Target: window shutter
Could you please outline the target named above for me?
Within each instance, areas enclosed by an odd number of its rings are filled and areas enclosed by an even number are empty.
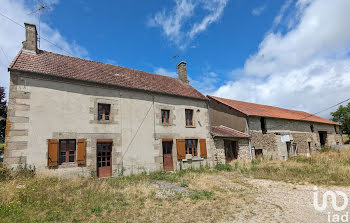
[[[77,164],[80,165],[86,165],[86,140],[84,139],[78,139],[78,144],[77,148],[78,146],[77,157]]]
[[[200,155],[203,159],[205,157],[206,159],[207,155],[206,140],[207,139],[200,139]]]
[[[48,167],[54,167],[58,166],[58,140],[56,139],[49,139],[48,142]]]
[[[176,140],[177,152],[177,159],[184,159],[186,158],[185,147],[185,140],[183,139],[178,139]]]

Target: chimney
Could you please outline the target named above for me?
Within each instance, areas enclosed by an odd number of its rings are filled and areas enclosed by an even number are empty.
[[[186,63],[185,61],[181,61],[178,65],[177,67],[178,71],[178,79],[182,81],[183,83],[187,84],[189,83],[187,75],[187,70]]]
[[[23,23],[25,24],[26,36],[26,40],[22,42],[23,48],[21,48],[25,51],[36,54],[38,50],[37,45],[37,36],[36,25],[27,23]]]

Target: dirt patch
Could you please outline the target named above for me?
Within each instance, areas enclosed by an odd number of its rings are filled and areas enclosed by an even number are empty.
[[[314,185],[296,185],[277,181],[254,179],[246,179],[249,184],[253,185],[256,196],[256,200],[257,201],[244,208],[243,207],[241,212],[237,214],[237,222],[316,222],[328,222],[328,212],[342,215],[350,211],[349,207],[343,211],[339,212],[335,212],[330,204],[332,203],[328,200],[328,205],[326,210],[322,212],[316,211],[313,205],[313,199]],[[319,197],[322,197],[323,193],[330,189],[334,191],[338,190],[342,191],[349,196],[350,194],[350,187],[318,187]],[[342,199],[337,199],[338,206],[341,206],[343,201]],[[321,198],[319,198],[319,199],[321,203]]]

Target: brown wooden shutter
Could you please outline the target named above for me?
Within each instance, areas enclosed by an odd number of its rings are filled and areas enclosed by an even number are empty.
[[[48,142],[48,167],[54,167],[58,166],[58,140],[56,139],[49,139]]]
[[[86,140],[84,139],[78,139],[78,144],[77,148],[78,146],[77,155],[77,164],[80,165],[86,165]]]
[[[183,139],[178,139],[176,140],[177,152],[177,159],[184,159],[186,158],[185,147],[185,140]]]
[[[200,156],[204,158],[205,157],[206,159],[207,155],[206,140],[207,139],[200,139]]]

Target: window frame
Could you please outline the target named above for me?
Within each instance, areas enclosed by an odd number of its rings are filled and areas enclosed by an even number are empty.
[[[170,110],[168,109],[161,109],[161,123],[164,125],[169,125],[170,123]],[[166,113],[167,117],[163,116],[164,113],[165,115]]]
[[[103,103],[97,103],[97,120],[100,121],[110,121],[111,119],[111,104]],[[100,105],[101,107],[101,113],[100,110]],[[100,116],[100,112],[101,114],[101,119]],[[107,115],[107,111],[108,109],[108,113]],[[107,117],[108,119],[105,118]]]
[[[185,139],[185,154],[188,155],[192,155],[193,157],[197,157],[198,155],[198,139]],[[194,147],[192,145],[190,149],[190,143],[188,142],[191,142]]]
[[[185,109],[185,121],[186,127],[194,127],[194,110],[192,109]],[[189,120],[188,114],[190,114],[190,118],[191,117]]]
[[[76,158],[77,150],[77,140],[75,139],[60,139],[59,142],[58,155],[59,153],[58,159],[59,157],[58,161],[59,165],[70,164],[75,164],[77,161],[77,156]],[[74,156],[74,161],[71,162],[69,161],[71,148],[70,147],[70,142],[71,142],[74,141],[74,150],[73,158]],[[62,145],[65,140],[66,144],[66,145],[64,149],[65,155],[65,160],[63,163],[62,159],[61,152],[63,152],[63,145]]]

